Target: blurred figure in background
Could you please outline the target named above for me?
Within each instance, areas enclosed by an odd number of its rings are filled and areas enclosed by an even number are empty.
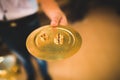
[[[40,25],[40,21],[38,13],[38,4],[36,0],[0,0],[0,37],[1,37],[3,42],[6,43],[9,48],[19,54],[16,55],[21,56],[17,58],[20,58],[24,65],[28,74],[28,80],[35,80],[35,74],[34,69],[31,62],[31,56],[28,52],[25,45],[27,36],[35,29],[39,27]],[[60,9],[56,2],[53,0],[40,0],[40,5],[42,9],[51,21],[50,23],[52,26],[56,26],[60,24],[61,25],[67,25],[67,20],[65,15]],[[46,63],[43,61],[39,61],[39,63],[43,63],[40,66],[43,73],[44,80],[50,80],[49,76],[45,73],[46,69],[44,68]]]

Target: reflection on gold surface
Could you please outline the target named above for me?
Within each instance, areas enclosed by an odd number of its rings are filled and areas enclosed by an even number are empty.
[[[59,61],[54,61],[48,62],[48,71],[50,74],[52,78],[52,80],[120,80],[120,16],[118,16],[114,10],[107,8],[97,8],[95,9],[91,9],[90,11],[83,21],[79,21],[72,24],[73,28],[78,31],[81,35],[82,39],[82,45],[79,51],[73,56],[69,58]]]
[[[79,34],[80,33],[78,33],[73,29],[71,27],[59,26],[55,28],[50,27],[52,26],[47,25],[37,29],[30,34],[27,39],[26,44],[27,48],[30,53],[36,57],[41,58],[39,59],[50,60],[57,60],[66,58],[71,56],[76,53],[79,49],[81,45],[81,38]]]

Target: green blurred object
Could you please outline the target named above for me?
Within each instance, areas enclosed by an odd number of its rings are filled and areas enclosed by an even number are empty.
[[[67,58],[73,55],[80,49],[82,41],[80,34],[71,27],[67,26],[61,26],[53,27],[49,25],[45,25],[47,26],[43,26],[33,31],[28,37],[26,41],[26,45],[29,52],[34,56],[40,59],[47,60],[58,60]]]

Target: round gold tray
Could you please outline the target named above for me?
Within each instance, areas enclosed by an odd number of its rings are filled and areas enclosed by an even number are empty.
[[[67,27],[65,26],[58,26],[54,28],[52,26],[48,25],[44,26],[43,26],[33,31],[28,37],[26,41],[26,46],[29,52],[34,56],[40,59],[47,60],[57,60],[66,58],[71,56],[77,52],[80,48],[82,41],[81,37],[78,32],[75,31],[75,30],[68,26]]]

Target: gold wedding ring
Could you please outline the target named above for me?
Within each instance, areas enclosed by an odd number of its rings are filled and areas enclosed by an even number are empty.
[[[45,25],[47,26],[43,26],[33,31],[28,37],[26,41],[26,46],[29,52],[34,56],[40,59],[47,60],[57,60],[64,59],[73,55],[80,49],[82,41],[80,34],[71,27],[67,26],[59,26],[55,27],[55,28],[49,25]]]

